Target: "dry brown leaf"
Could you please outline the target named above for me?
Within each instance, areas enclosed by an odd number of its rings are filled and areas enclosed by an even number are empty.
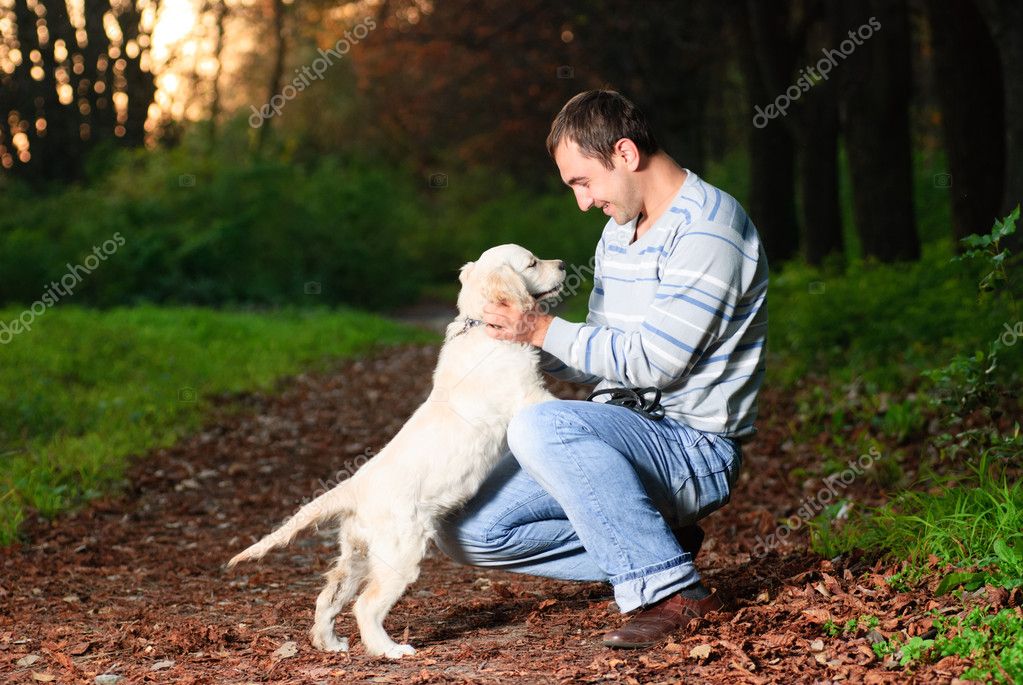
[[[701,644],[691,649],[688,657],[699,660],[705,660],[709,658],[712,652],[712,647],[708,644]]]
[[[828,610],[816,608],[812,608],[810,609],[804,609],[801,613],[814,623],[821,624],[825,623],[829,620],[831,620],[831,615]]]

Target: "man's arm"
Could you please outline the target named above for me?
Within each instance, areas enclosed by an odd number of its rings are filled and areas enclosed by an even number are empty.
[[[698,229],[681,237],[669,257],[653,301],[644,313],[644,320],[639,329],[628,333],[602,325],[571,323],[559,318],[550,319],[542,343],[542,349],[582,372],[632,387],[665,387],[689,374],[706,352],[729,331],[730,326],[742,327],[766,294],[766,272],[762,284],[752,282],[757,275],[757,255],[744,254],[739,245]],[[748,289],[751,296],[743,297]]]
[[[540,369],[558,379],[586,385],[595,385],[604,379],[571,366],[541,347],[546,331],[545,327],[536,335],[537,345],[540,349]],[[598,244],[594,260],[593,287],[590,294],[588,304],[588,312],[586,320],[587,324],[603,326],[607,323],[603,313],[604,299],[601,265],[604,242],[603,238]],[[540,324],[549,326],[549,321]]]

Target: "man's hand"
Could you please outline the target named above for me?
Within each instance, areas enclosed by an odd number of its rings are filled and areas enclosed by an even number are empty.
[[[485,305],[483,320],[486,325],[485,330],[488,335],[494,339],[527,343],[538,347],[542,345],[553,316],[532,309],[524,311],[503,303]]]

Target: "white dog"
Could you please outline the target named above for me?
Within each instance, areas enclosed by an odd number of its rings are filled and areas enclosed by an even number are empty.
[[[565,275],[563,261],[538,259],[521,246],[508,244],[489,249],[475,262],[465,263],[460,272],[459,316],[448,326],[433,378],[435,384],[429,396],[385,448],[348,479],[300,509],[284,525],[230,560],[228,568],[244,560],[260,558],[275,547],[286,545],[304,528],[327,519],[338,520],[341,551],[316,602],[315,621],[310,633],[313,646],[326,651],[348,651],[348,639],[335,636],[334,619],[361,588],[353,609],[366,652],[396,658],[416,652],[411,645],[395,643],[383,629],[383,621],[392,606],[418,576],[420,564],[440,516],[471,499],[507,449],[506,434],[510,420],[522,407],[555,398],[545,389],[538,367],[538,352],[527,344],[496,341],[485,334],[481,319],[485,304],[504,300],[525,310],[559,294]]]

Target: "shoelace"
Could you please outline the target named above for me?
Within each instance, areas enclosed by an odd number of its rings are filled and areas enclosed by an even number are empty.
[[[665,408],[660,404],[661,392],[657,387],[637,388],[609,388],[593,392],[587,397],[585,401],[593,401],[596,397],[604,395],[611,395],[605,403],[624,407],[648,417],[652,420],[660,420],[664,418]],[[649,400],[643,396],[651,392],[655,393],[653,399]]]

